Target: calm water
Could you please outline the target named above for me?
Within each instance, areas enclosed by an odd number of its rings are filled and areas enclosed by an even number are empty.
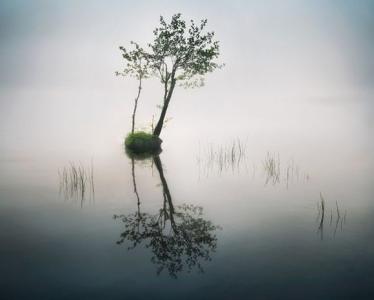
[[[327,121],[318,129],[319,118],[315,119],[316,133],[303,123],[297,128],[279,126],[263,131],[243,126],[248,120],[245,113],[237,113],[238,128],[232,125],[222,132],[209,135],[210,129],[202,129],[198,137],[194,135],[195,127],[186,128],[185,138],[178,137],[178,127],[188,120],[175,121],[165,130],[163,151],[159,156],[139,159],[126,155],[119,139],[111,138],[123,129],[101,135],[98,142],[88,137],[67,146],[67,137],[61,136],[60,142],[51,137],[39,145],[32,144],[38,151],[22,148],[19,142],[2,146],[1,165],[0,239],[1,290],[5,299],[112,299],[120,297],[128,299],[247,299],[251,297],[258,299],[372,299],[374,295],[374,245],[373,240],[374,212],[372,176],[373,172],[372,149],[359,123],[347,122],[344,105],[304,104],[299,106],[313,110],[319,115],[333,111],[337,113],[333,126]],[[71,176],[72,166],[86,176],[84,193]],[[236,135],[230,135],[230,129],[236,128]],[[351,112],[353,105],[345,107]]]

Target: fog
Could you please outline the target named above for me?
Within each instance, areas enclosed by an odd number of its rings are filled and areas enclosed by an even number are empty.
[[[124,66],[118,46],[128,46],[131,39],[145,46],[152,38],[152,30],[157,25],[160,14],[168,18],[174,13],[181,12],[186,19],[208,19],[208,28],[215,31],[217,39],[221,42],[221,61],[226,64],[225,68],[207,76],[205,87],[192,90],[177,88],[168,113],[172,120],[165,131],[170,136],[183,134],[193,136],[197,132],[214,137],[217,130],[229,136],[237,134],[293,133],[303,136],[303,127],[310,135],[329,132],[333,136],[352,136],[353,131],[358,143],[368,143],[369,133],[372,129],[374,64],[372,57],[374,42],[372,35],[374,27],[374,4],[370,1],[250,1],[154,1],[105,1],[0,1],[0,93],[1,153],[11,155],[25,151],[58,151],[55,142],[76,147],[98,148],[104,143],[121,140],[129,129],[131,109],[137,86],[133,80],[116,77],[113,73]],[[162,95],[161,86],[156,80],[148,80],[144,85],[137,122],[140,127],[149,125],[154,114],[156,119]]]

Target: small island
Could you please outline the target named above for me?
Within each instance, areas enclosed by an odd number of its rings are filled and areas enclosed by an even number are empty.
[[[162,141],[158,136],[142,131],[132,133],[128,134],[128,135],[125,140],[125,146],[129,151],[134,153],[136,154],[138,153],[151,154],[159,152],[161,149],[161,145]]]

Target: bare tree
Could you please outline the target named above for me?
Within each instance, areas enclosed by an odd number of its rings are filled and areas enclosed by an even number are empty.
[[[149,62],[146,57],[144,50],[135,42],[130,42],[135,48],[129,52],[125,47],[120,47],[122,54],[123,58],[127,61],[126,65],[123,71],[119,72],[115,72],[117,76],[121,75],[122,76],[130,76],[136,78],[138,81],[138,92],[134,102],[134,105],[132,117],[132,126],[131,133],[134,133],[135,123],[135,118],[139,99],[142,88],[142,80],[149,76],[148,70],[148,66]]]

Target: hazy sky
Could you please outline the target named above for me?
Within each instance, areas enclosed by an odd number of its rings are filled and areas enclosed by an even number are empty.
[[[23,140],[22,131],[32,130],[42,141],[46,134],[45,127],[53,128],[58,135],[74,134],[74,128],[88,131],[95,124],[97,132],[108,132],[109,128],[123,128],[123,124],[128,124],[129,110],[133,100],[135,83],[114,77],[114,72],[120,69],[122,62],[118,46],[127,46],[131,39],[145,45],[152,37],[152,30],[158,23],[159,15],[170,17],[173,13],[180,12],[188,19],[208,18],[208,27],[216,32],[217,38],[221,41],[222,61],[226,63],[225,69],[209,76],[205,87],[195,91],[177,90],[169,113],[181,122],[187,122],[193,112],[197,123],[216,118],[213,111],[217,109],[234,115],[246,112],[251,120],[267,118],[263,114],[271,105],[269,120],[282,111],[284,120],[289,119],[286,110],[294,115],[306,113],[302,108],[291,105],[288,101],[335,103],[360,102],[359,114],[368,126],[373,110],[374,54],[374,1],[337,1],[314,0],[306,1],[175,1],[34,1],[0,0],[0,109],[2,146],[16,139]],[[161,98],[155,96],[160,91],[157,82],[148,82],[141,99],[145,103],[139,111],[140,124],[149,120]],[[247,118],[243,117],[238,123],[242,127]]]
[[[261,77],[280,79],[279,72],[287,71],[285,75],[293,80],[312,77],[314,81],[334,78],[334,84],[348,83],[354,88],[365,87],[371,88],[373,81],[374,63],[370,56],[374,51],[374,1],[366,1],[16,1],[6,1],[0,0],[0,37],[1,87],[33,85],[50,86],[80,86],[96,77],[99,82],[106,79],[106,73],[118,67],[118,45],[125,45],[131,39],[146,43],[151,37],[151,31],[157,23],[160,14],[167,17],[176,12],[181,12],[187,18],[208,18],[210,27],[217,32],[217,37],[221,40],[223,57],[228,64],[230,69],[239,72],[240,77],[245,76],[260,82]]]

